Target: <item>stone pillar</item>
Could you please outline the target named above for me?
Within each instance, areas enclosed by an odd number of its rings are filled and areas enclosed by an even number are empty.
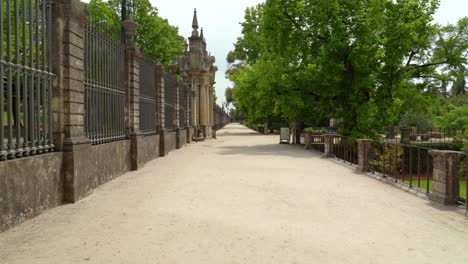
[[[156,80],[156,85],[157,85],[156,89],[157,97],[156,95],[157,101],[156,105],[157,107],[157,130],[162,132],[165,128],[165,102],[164,91],[165,85],[164,81],[165,77],[165,72],[163,66],[159,65],[156,65],[156,76],[158,77]]]
[[[185,115],[186,122],[185,126],[186,132],[186,142],[187,144],[191,142],[191,135],[190,130],[191,132],[190,115],[191,112],[190,107],[190,94],[192,93],[190,84],[189,86],[188,84],[188,80],[185,80],[187,85],[186,84],[185,97],[185,106],[186,112],[185,110],[186,117]]]
[[[212,90],[210,85],[208,85],[206,89],[207,102],[206,109],[206,118],[207,126],[211,128],[212,124],[211,122],[212,106],[213,106],[212,103],[213,99],[212,98]]]
[[[430,150],[429,153],[433,159],[433,191],[428,195],[430,200],[440,203],[447,204],[456,204],[459,193],[459,183],[460,179],[459,170],[460,160],[463,154],[462,152],[439,150]]]
[[[333,157],[333,153],[332,150],[335,137],[335,135],[333,134],[325,134],[324,137],[324,156],[328,158],[329,157]]]
[[[173,126],[177,129],[179,129],[180,128],[182,124],[180,124],[180,113],[179,108],[180,104],[179,99],[179,81],[176,76],[175,79],[174,84],[175,94],[174,111],[175,115],[174,113]],[[173,65],[172,66],[172,73],[175,74],[176,74],[178,66],[175,64]]]
[[[368,139],[357,139],[358,162],[357,172],[369,172],[369,165],[368,163],[369,159],[369,155],[372,145],[372,140]]]
[[[68,145],[83,142],[87,142],[84,123],[84,30],[86,19],[81,2],[77,0],[56,0],[53,6],[53,23],[52,28],[54,35],[52,46],[53,47],[51,56],[56,75],[53,85],[52,111],[54,116],[54,131],[57,136],[54,143],[60,150],[64,142],[60,142],[61,137]]]
[[[207,125],[206,112],[207,101],[206,88],[205,83],[203,82],[200,88],[200,99],[199,104],[200,108],[200,118],[199,122],[201,126],[205,126]]]
[[[210,126],[214,126],[214,107],[215,103],[214,98],[214,88],[211,84],[209,91],[210,89],[210,104],[209,106]]]
[[[400,129],[401,133],[400,143],[403,144],[410,144],[410,136],[413,130],[412,128],[408,127],[406,128],[402,128]]]
[[[163,66],[159,65],[156,66],[157,76],[160,78],[156,80],[157,84],[157,105],[159,109],[157,113],[158,117],[157,127],[159,131],[160,137],[160,145],[159,143],[160,156],[162,157],[166,156],[167,152],[165,149],[165,117],[166,119],[165,112],[165,72]]]
[[[127,127],[130,137],[130,146],[131,170],[136,170],[143,165],[139,163],[139,144],[142,135],[139,127],[140,123],[140,112],[139,101],[140,97],[139,74],[139,66],[142,59],[142,55],[139,49],[135,47],[131,41],[133,38],[137,25],[130,17],[121,23],[123,28],[124,28],[127,41],[126,46],[125,70],[126,76],[127,98],[127,106],[128,110],[126,112],[128,118]]]
[[[307,149],[311,149],[312,139],[312,133],[310,132],[304,132],[304,148]],[[265,127],[267,124],[267,122],[265,122]]]
[[[58,150],[63,150],[64,160],[64,202],[74,202],[85,195],[87,191],[82,178],[87,176],[80,173],[83,157],[88,157],[91,146],[90,141],[86,138],[84,119],[85,112],[84,97],[85,90],[84,83],[84,31],[86,19],[82,4],[79,0],[55,0],[52,6],[52,28],[54,37],[52,41],[52,52],[51,57],[56,78],[53,83],[53,95],[52,102],[54,143]]]
[[[196,127],[199,127],[200,125],[200,94],[201,96],[200,86],[198,82],[195,82],[195,87],[194,106],[194,120]]]

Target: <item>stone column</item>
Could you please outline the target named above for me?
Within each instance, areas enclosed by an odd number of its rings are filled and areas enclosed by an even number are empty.
[[[200,86],[198,82],[196,81],[195,80],[195,85],[194,92],[195,90],[194,99],[194,120],[195,126],[199,127],[200,125],[200,94],[201,94],[200,90]]]
[[[405,128],[402,128],[400,129],[401,133],[400,143],[405,144],[410,144],[410,136],[412,133],[413,129],[409,127]]]
[[[84,96],[85,92],[84,81],[84,31],[86,19],[82,4],[79,0],[55,0],[52,6],[52,27],[53,33],[51,58],[56,78],[53,83],[53,95],[52,102],[54,143],[58,150],[63,150],[64,160],[64,202],[75,202],[86,194],[85,177],[90,176],[80,172],[83,161],[89,154],[91,145],[86,136],[84,118],[85,113]]]
[[[165,117],[166,119],[165,110],[165,72],[163,66],[158,65],[156,66],[157,76],[160,78],[156,80],[157,84],[157,105],[159,106],[159,110],[157,114],[158,116],[158,120],[157,127],[159,131],[160,137],[159,148],[160,152],[160,156],[163,157],[167,155],[167,152],[165,148],[165,129],[166,131],[165,122]]]
[[[141,145],[141,132],[139,127],[140,123],[140,112],[139,101],[140,97],[139,74],[139,67],[142,56],[141,51],[129,40],[133,39],[137,24],[129,18],[121,23],[123,28],[124,28],[127,41],[126,46],[126,53],[125,64],[127,96],[127,109],[126,113],[128,118],[127,127],[130,137],[130,147],[131,169],[136,170],[142,165],[139,161],[139,145]]]
[[[185,110],[186,117],[185,115],[186,122],[185,126],[187,135],[186,136],[186,143],[190,143],[192,139],[191,137],[192,135],[191,131],[192,127],[190,123],[190,112],[191,114],[190,105],[190,94],[192,93],[191,88],[192,87],[188,84],[188,80],[186,78],[185,80],[186,85],[185,94],[185,106],[186,112]]]
[[[158,108],[157,115],[157,127],[158,131],[162,131],[165,130],[165,102],[164,91],[165,85],[164,81],[165,77],[165,72],[163,66],[159,65],[156,65],[156,76],[158,77],[156,80],[157,88],[156,86],[157,100],[157,104],[156,104]]]
[[[186,128],[190,128],[189,119],[190,112],[189,107],[189,103],[190,93],[189,95],[191,88],[190,90],[190,86],[188,83],[187,77],[185,73],[184,75],[184,87],[185,87],[184,91],[185,97],[184,96],[184,101],[182,102],[185,110],[185,115],[184,120],[185,118],[185,124],[182,125]]]
[[[213,85],[210,85],[209,91],[210,91],[209,95],[210,99],[209,108],[209,124],[212,128],[214,125],[214,103],[215,105],[214,98],[214,89]]]
[[[179,99],[179,81],[176,76],[175,79],[174,84],[175,94],[174,111],[174,115],[173,124],[176,129],[179,129],[181,125],[180,122],[180,113],[179,108],[180,104]],[[172,73],[175,74],[176,74],[177,68],[178,67],[175,63],[173,66],[172,64]]]
[[[335,135],[333,134],[325,134],[324,137],[324,156],[328,158],[329,157],[333,157],[333,153],[332,150],[335,137]]]
[[[459,172],[460,160],[463,154],[463,153],[454,151],[434,150],[430,150],[429,153],[433,158],[433,191],[428,195],[430,200],[440,203],[447,204],[456,204],[459,193],[459,185],[460,177]]]
[[[86,21],[86,17],[81,2],[77,0],[55,0],[53,7],[53,23],[52,28],[54,37],[52,40],[52,50],[51,59],[57,76],[53,84],[52,110],[54,117],[53,129],[55,134],[54,143],[60,151],[65,143],[69,145],[84,143],[88,143],[85,132],[84,121],[84,94],[85,90],[84,85],[84,29]]]
[[[369,159],[369,155],[372,145],[372,140],[368,139],[357,139],[358,162],[358,166],[357,171],[360,172],[369,172],[369,165],[368,163]]]
[[[201,126],[205,126],[207,125],[206,112],[207,100],[206,87],[204,82],[202,82],[202,84],[200,88],[200,100],[199,104],[200,108],[200,118],[199,122]]]
[[[304,148],[307,149],[311,149],[312,139],[312,133],[310,132],[305,132],[304,135]],[[267,130],[267,123],[266,121],[264,125],[266,128]]]

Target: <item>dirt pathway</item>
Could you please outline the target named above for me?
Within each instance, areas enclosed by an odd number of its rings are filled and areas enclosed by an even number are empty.
[[[278,145],[278,136],[260,136],[240,125],[231,125],[218,133],[218,139],[194,144],[152,162],[140,171],[127,174],[99,188],[90,196],[76,204],[63,206],[50,210],[36,218],[0,234],[0,263],[127,263],[191,263],[279,263],[334,263],[468,263],[468,219],[460,215],[432,207],[427,201],[366,176],[354,173],[352,169],[295,146]]]

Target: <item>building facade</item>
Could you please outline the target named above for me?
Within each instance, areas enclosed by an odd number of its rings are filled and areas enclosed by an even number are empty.
[[[194,126],[199,128],[203,133],[204,138],[212,138],[214,122],[214,93],[215,75],[218,68],[214,65],[215,61],[215,57],[210,54],[207,50],[207,44],[204,35],[203,28],[199,29],[197,14],[195,9],[192,24],[192,33],[188,40],[183,58],[182,59],[182,70],[186,72],[186,81],[190,90],[188,91],[192,93],[192,106],[193,108],[191,112]]]

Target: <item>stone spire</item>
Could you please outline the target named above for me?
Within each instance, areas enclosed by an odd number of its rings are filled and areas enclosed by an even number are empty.
[[[196,9],[194,9],[194,13],[192,25],[193,30],[192,32],[192,36],[198,36],[198,24],[197,13]]]
[[[201,28],[201,32],[200,36],[201,42],[202,51],[206,51],[206,42],[203,31],[203,28]]]

